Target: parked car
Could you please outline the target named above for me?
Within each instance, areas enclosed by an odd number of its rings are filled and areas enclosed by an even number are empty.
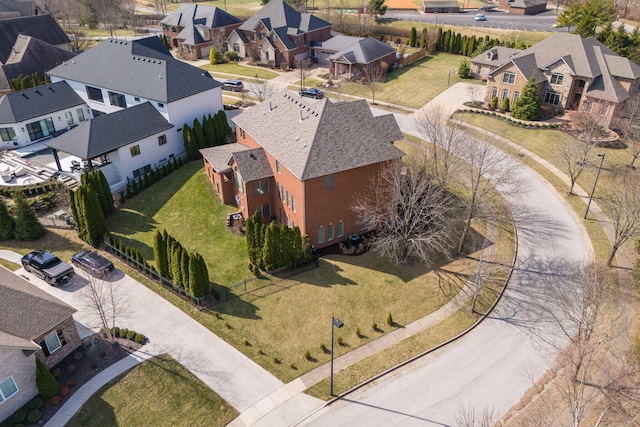
[[[48,251],[40,250],[35,250],[22,257],[21,262],[23,267],[26,271],[34,274],[44,280],[51,285],[56,285],[73,276],[75,270],[71,266],[63,262],[57,257]]]
[[[94,251],[88,250],[84,250],[77,253],[72,257],[72,263],[77,267],[96,277],[102,278],[113,272],[115,268],[112,262],[102,256]]]
[[[323,98],[324,94],[322,90],[315,88],[307,88],[307,89],[300,91],[299,94],[304,97],[310,97],[318,99]]]
[[[238,80],[227,80],[223,82],[223,86],[222,89],[237,92],[241,92],[244,90],[244,86],[242,81]]]
[[[487,19],[485,15],[481,13],[479,13],[475,15],[475,21],[486,21]]]

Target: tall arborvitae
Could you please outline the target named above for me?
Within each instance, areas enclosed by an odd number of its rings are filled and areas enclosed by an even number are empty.
[[[32,241],[41,238],[45,233],[45,229],[41,223],[39,222],[33,207],[29,205],[25,196],[21,191],[16,191],[13,196],[14,204],[13,214],[14,218],[14,235],[15,239],[25,241]]]
[[[310,240],[309,236],[306,234],[302,236],[303,253],[304,259],[309,262],[312,258],[312,245],[310,244]]]
[[[0,240],[8,240],[14,238],[14,221],[9,212],[5,202],[3,198],[0,198]]]
[[[245,226],[245,232],[247,244],[247,249],[249,261],[249,268],[253,273],[257,275],[259,271],[257,267],[256,253],[255,248],[256,250],[255,236],[254,231],[255,227],[255,223],[254,219],[258,213],[256,210],[256,213],[248,218],[247,218]]]
[[[161,276],[165,278],[169,278],[169,267],[168,260],[167,256],[166,243],[163,238],[163,234],[157,229],[154,239],[154,259],[156,264],[156,268],[158,272]]]
[[[114,203],[113,194],[110,187],[108,182],[104,174],[99,168],[94,171],[96,178],[96,185],[100,188],[101,200],[101,205],[103,205],[103,210],[105,217],[112,213],[114,209]],[[103,203],[103,199],[104,201],[104,206]]]
[[[59,390],[59,386],[53,374],[52,374],[44,363],[40,361],[40,359],[36,357],[36,383],[37,389],[40,395],[46,399],[50,399],[57,395]]]
[[[263,253],[262,257],[265,271],[270,271],[274,270],[280,266],[279,261],[280,257],[279,250],[280,228],[273,222],[267,227],[264,240]]]
[[[193,126],[193,130],[197,146],[199,149],[204,148],[205,148],[205,137],[203,128],[199,120],[196,118],[194,121]]]
[[[216,135],[217,137],[216,130],[213,118],[209,115],[204,123],[204,132],[206,141],[205,143],[207,147],[217,146]]]
[[[294,226],[291,231],[292,237],[292,248],[293,246],[292,252],[295,257],[294,262],[298,262],[304,256],[303,252],[302,237],[300,229],[298,226]]]
[[[410,33],[407,44],[411,47],[415,47],[416,45],[417,32],[415,27],[411,27],[410,32]]]
[[[189,289],[189,283],[190,285],[189,276],[189,254],[187,250],[183,250],[181,254],[181,276],[183,284],[184,289]]]
[[[182,281],[182,252],[183,250],[181,246],[174,244],[172,255],[172,262],[171,266],[172,272],[172,280],[174,284],[182,288],[184,285]]]
[[[195,297],[202,297],[208,293],[209,287],[208,271],[203,259],[199,253],[192,253],[189,257],[189,287],[191,294]]]
[[[95,247],[99,245],[103,236],[107,233],[107,227],[105,218],[97,195],[95,191],[91,191],[92,186],[89,186],[83,193],[83,200],[81,199],[83,206],[83,213],[86,229],[86,237],[85,241]]]
[[[183,127],[183,139],[184,145],[187,155],[190,160],[194,160],[198,159],[199,155],[197,143],[195,137],[193,130],[189,126],[185,124]]]

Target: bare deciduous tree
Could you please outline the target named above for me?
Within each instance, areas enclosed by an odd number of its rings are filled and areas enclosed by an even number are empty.
[[[640,157],[640,94],[636,94],[625,101],[625,103],[620,115],[615,120],[614,126],[621,134],[622,141],[630,147],[631,151],[631,160],[628,167],[635,170],[634,162]]]
[[[577,139],[581,141],[583,145],[583,156],[582,161],[585,165],[587,164],[588,156],[591,151],[596,145],[598,137],[604,136],[604,128],[601,116],[593,112],[580,111],[574,115],[573,126],[574,129],[577,133]]]
[[[72,27],[72,22],[77,21],[80,14],[80,6],[78,1],[73,0],[46,0],[48,1],[41,0],[38,4],[40,9],[44,12],[53,15],[58,21],[62,23],[62,27],[67,31],[70,31]]]
[[[80,296],[86,308],[95,318],[95,325],[89,325],[103,328],[110,341],[115,340],[111,333],[111,328],[116,326],[116,321],[126,313],[127,307],[127,301],[121,289],[113,282],[106,281],[90,276],[89,282],[81,291]]]
[[[304,59],[296,60],[295,65],[298,70],[298,74],[300,78],[300,90],[302,91],[306,85],[304,83],[310,72],[311,62],[309,58]]]
[[[571,137],[566,137],[561,142],[562,146],[561,147],[560,154],[565,164],[567,173],[570,180],[570,186],[568,194],[572,195],[575,184],[582,173],[585,169],[586,166],[585,161],[584,144]]]
[[[460,126],[449,121],[449,113],[445,105],[433,104],[421,110],[416,117],[414,124],[415,128],[422,138],[430,143],[425,145],[424,149],[416,153],[417,161],[423,164],[427,173],[431,175],[436,183],[444,188],[448,188],[449,183],[458,171],[459,165],[457,153],[468,136]]]
[[[486,262],[484,258],[485,254],[483,250],[480,259],[479,259],[473,272],[469,278],[469,282],[473,293],[471,307],[470,306],[471,313],[478,313],[476,306],[479,296],[493,278],[499,267],[498,264]],[[483,247],[487,246],[486,243]]]
[[[601,204],[610,221],[604,225],[612,229],[614,235],[614,239],[612,243],[612,248],[606,265],[611,266],[614,258],[617,252],[622,245],[629,240],[640,237],[640,181],[631,173],[625,173],[620,176],[614,181],[615,188],[612,188],[608,195],[602,199]]]
[[[384,82],[388,65],[384,62],[380,62],[382,63],[376,65],[370,64],[366,67],[365,71],[365,75],[366,83],[369,87],[372,93],[372,104],[376,105],[375,98],[375,94],[376,92]]]
[[[261,79],[256,76],[254,82],[247,83],[248,91],[252,94],[261,102],[273,96],[276,90],[276,89],[270,81],[266,79]]]
[[[70,40],[70,48],[72,52],[81,52],[85,50],[89,47],[91,43],[91,39],[86,37],[85,32],[75,31],[71,31],[67,33]]]
[[[486,408],[479,410],[470,405],[465,406],[461,405],[456,414],[455,421],[457,427],[493,427],[500,418],[494,408]]]
[[[500,186],[502,196],[515,192],[522,193],[526,192],[526,183],[518,178],[517,171],[520,167],[520,163],[502,149],[502,145],[496,141],[489,142],[489,133],[479,138],[469,136],[464,142],[462,149],[459,154],[462,160],[459,176],[461,185],[465,188],[465,193],[462,198],[464,207],[465,215],[463,230],[459,240],[458,249],[459,254],[463,252],[465,242],[474,219],[485,219],[489,220],[491,216],[496,217],[490,208],[491,201],[497,194],[496,187]]]
[[[373,241],[379,252],[401,264],[416,260],[430,264],[438,255],[450,257],[456,236],[459,209],[450,193],[432,182],[429,176],[421,171],[406,167],[400,160],[387,165],[372,182],[370,187],[357,196],[353,209],[357,216],[365,220],[368,226],[376,231]]]

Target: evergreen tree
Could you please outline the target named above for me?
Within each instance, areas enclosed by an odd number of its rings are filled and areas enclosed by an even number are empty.
[[[83,218],[86,229],[85,241],[95,247],[98,246],[102,238],[107,232],[106,220],[104,216],[97,196],[95,192],[90,190],[93,188],[90,186],[85,189],[81,186],[78,190],[83,189],[81,201],[83,205]]]
[[[306,261],[310,261],[312,258],[312,247],[310,243],[310,239],[308,235],[306,234],[302,236],[303,253],[304,255],[303,256]]]
[[[9,212],[5,202],[3,198],[0,198],[0,240],[8,240],[14,238],[14,221]]]
[[[458,68],[458,73],[459,77],[465,79],[469,79],[471,76],[471,64],[469,60],[466,59],[462,61],[461,62]]]
[[[39,358],[36,358],[36,385],[39,393],[42,397],[46,399],[50,399],[57,395],[59,390],[58,384],[55,378],[43,362],[41,362]]]
[[[256,210],[256,213],[248,218],[247,219],[245,225],[245,232],[247,243],[247,248],[249,260],[249,268],[253,273],[257,275],[259,271],[257,267],[255,235],[255,218],[258,213]]]
[[[96,169],[94,172],[96,176],[96,184],[100,189],[101,198],[104,200],[103,210],[105,218],[114,211],[114,203],[113,194],[110,187],[108,182],[104,174],[100,169]]]
[[[443,51],[444,39],[444,35],[442,26],[437,28],[436,48],[437,51]]]
[[[190,254],[189,261],[190,293],[195,297],[203,297],[208,291],[209,287],[209,283],[207,267],[201,255],[197,253]]]
[[[271,271],[276,269],[281,266],[278,264],[279,258],[279,239],[280,229],[273,221],[266,229],[262,254],[263,262],[265,271]]]
[[[411,47],[415,47],[416,45],[417,32],[415,27],[411,27],[408,41],[408,45]]]
[[[209,116],[204,123],[204,132],[206,141],[205,143],[207,147],[210,147],[218,145],[216,129],[213,117]]]
[[[203,128],[199,120],[197,118],[194,120],[193,127],[193,131],[195,138],[197,146],[200,149],[205,148],[206,144],[205,143],[205,138]]]
[[[420,48],[422,49],[426,49],[428,48],[427,44],[428,40],[428,29],[424,27],[421,33],[420,44]]]
[[[294,226],[292,230],[292,252],[294,255],[294,263],[303,258],[303,250],[302,237],[300,229],[298,226]]]
[[[30,206],[24,194],[20,191],[16,191],[13,196],[14,204],[14,209],[13,213],[14,219],[14,235],[15,239],[23,241],[32,241],[41,238],[45,233],[45,229],[38,220],[35,212],[32,206]]]
[[[490,103],[490,109],[493,110],[497,109],[498,104],[499,100],[500,99],[496,96],[493,96]]]
[[[197,144],[193,130],[185,124],[183,128],[183,137],[185,149],[187,153],[189,160],[194,160],[198,159],[200,155],[199,153]]]
[[[189,254],[187,250],[183,250],[181,254],[181,276],[184,288],[188,290],[189,288],[190,283],[189,276]]]
[[[515,101],[512,110],[512,117],[523,120],[538,120],[540,116],[540,101],[534,76],[533,75],[523,89],[522,93]]]
[[[180,287],[184,287],[182,279],[182,251],[183,251],[182,247],[178,245],[174,245],[171,258],[172,274],[173,282],[176,286]]]
[[[163,238],[163,234],[157,229],[154,239],[154,258],[156,265],[157,270],[160,275],[165,278],[169,278],[169,266],[167,256],[166,243]]]
[[[505,112],[509,112],[510,110],[510,105],[509,98],[507,97],[505,97],[502,102],[501,106],[501,110]]]

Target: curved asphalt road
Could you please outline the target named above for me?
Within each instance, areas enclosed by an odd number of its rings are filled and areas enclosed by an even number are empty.
[[[554,189],[524,164],[518,173],[528,182],[527,192],[519,197],[509,196],[508,201],[515,213],[518,228],[519,250],[516,268],[505,296],[491,316],[472,332],[456,343],[439,350],[396,371],[348,395],[344,399],[325,408],[306,421],[305,425],[318,426],[454,426],[456,414],[463,405],[478,409],[493,408],[500,417],[522,397],[523,393],[532,386],[531,377],[537,379],[544,373],[555,354],[552,347],[532,338],[529,327],[535,323],[536,314],[527,305],[526,292],[533,290],[544,294],[543,282],[539,277],[542,271],[561,269],[562,262],[586,261],[592,257],[591,245],[584,235],[582,226]],[[415,133],[408,117],[399,116],[398,121],[404,132]]]

